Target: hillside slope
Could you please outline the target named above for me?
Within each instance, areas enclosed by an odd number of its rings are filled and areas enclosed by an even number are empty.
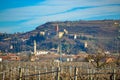
[[[75,53],[82,51],[86,51],[86,49],[84,47],[84,42],[88,42],[90,50],[92,49],[90,48],[96,48],[92,46],[100,45],[99,46],[101,45],[103,49],[112,51],[112,52],[116,50],[116,45],[115,41],[114,41],[118,34],[118,29],[119,29],[118,25],[114,24],[117,23],[115,22],[120,23],[120,20],[97,20],[93,21],[74,21],[56,22],[49,22],[39,26],[34,30],[29,32],[24,33],[12,34],[0,33],[0,50],[3,52],[14,52],[27,51],[32,50],[33,52],[33,40],[36,40],[37,42],[37,49],[45,50],[49,50],[52,48],[57,48],[59,39],[58,40],[56,36],[56,32],[55,29],[57,24],[59,27],[59,31],[62,32],[65,30],[69,31],[68,32],[68,34],[64,35],[65,36],[61,39],[63,52],[65,52],[66,53],[69,49],[69,53],[74,53],[70,51],[78,51]],[[75,40],[73,39],[74,35],[75,34],[77,35],[77,39]],[[45,32],[45,36],[41,35],[41,32]],[[12,46],[13,48],[10,47]]]

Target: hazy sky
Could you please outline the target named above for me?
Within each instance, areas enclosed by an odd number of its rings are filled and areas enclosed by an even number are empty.
[[[14,33],[15,32],[24,32],[29,31],[34,29],[38,26],[45,23],[45,22],[52,21],[58,21],[81,20],[95,20],[100,19],[98,20],[107,19],[120,19],[120,0],[0,0],[0,32]]]

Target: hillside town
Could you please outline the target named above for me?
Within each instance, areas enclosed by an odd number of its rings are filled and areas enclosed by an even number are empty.
[[[33,38],[25,36],[20,39],[24,42],[29,42],[28,40],[31,38],[30,44],[32,44],[32,46],[31,50],[28,51],[23,49],[25,51],[21,51],[14,53],[15,52],[11,52],[12,50],[16,49],[14,45],[10,45],[9,47],[10,49],[11,51],[0,52],[0,61],[44,61],[42,60],[48,61],[52,60],[57,61],[55,60],[62,61],[89,61],[87,59],[89,55],[97,55],[94,53],[99,53],[105,55],[105,60],[111,58],[110,62],[115,61],[116,57],[119,56],[119,51],[117,48],[116,53],[117,54],[113,54],[113,51],[109,50],[102,49],[102,47],[97,47],[100,45],[94,46],[92,46],[96,43],[92,43],[92,39],[94,42],[95,40],[97,38],[90,34],[78,33],[72,33],[70,32],[66,29],[65,28],[61,29],[58,24],[54,25],[54,30],[44,30],[37,32],[39,33],[34,33]],[[46,37],[46,42],[53,39],[56,44],[52,47],[49,49],[38,49],[39,46],[39,48],[42,47],[38,45],[39,40],[45,40]],[[76,44],[76,43],[80,45],[78,46],[82,50],[76,51],[76,48],[75,51],[74,51],[74,47],[73,49],[70,45]],[[117,25],[118,25],[116,21],[114,24]],[[6,40],[10,40],[7,38],[3,39]],[[46,44],[46,46],[44,47],[51,46]],[[117,46],[118,48],[120,47],[118,46]],[[25,44],[24,46],[26,46]],[[72,52],[73,50],[74,52]],[[119,34],[118,35],[119,37]],[[76,47],[77,49],[77,46]]]

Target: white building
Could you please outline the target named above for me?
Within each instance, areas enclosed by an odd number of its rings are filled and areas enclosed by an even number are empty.
[[[73,58],[67,58],[67,62],[72,62],[73,60]]]
[[[74,40],[77,39],[77,36],[78,35],[74,34]]]
[[[86,41],[84,44],[85,49],[86,48],[88,47],[88,43]]]
[[[44,33],[46,32],[42,31],[41,30],[40,35],[44,35],[43,36],[46,34]]]
[[[2,62],[2,58],[0,58],[0,62]]]
[[[68,32],[65,28],[64,30],[64,33],[67,34],[68,34]]]
[[[36,55],[47,54],[50,52],[48,51],[38,51],[37,50]]]

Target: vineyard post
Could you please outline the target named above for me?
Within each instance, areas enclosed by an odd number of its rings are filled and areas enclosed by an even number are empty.
[[[30,75],[31,67],[29,64],[28,68],[29,66],[28,71],[28,75]],[[31,77],[27,78],[30,79],[30,78]]]
[[[13,71],[11,66],[10,71],[10,80],[12,80],[12,75],[13,77],[12,73],[13,74],[12,70]]]
[[[63,69],[66,68],[61,66],[60,69],[61,69],[61,73],[62,73],[66,70]]]
[[[37,80],[40,80],[40,69],[39,72],[39,79]]]
[[[113,78],[113,80],[116,80],[116,71],[117,70],[113,69],[113,75],[114,73]]]
[[[3,63],[1,61],[1,69],[0,69],[2,72],[3,68]]]
[[[15,80],[15,75],[16,71],[17,71],[15,67],[14,66],[13,78],[13,80]]]
[[[26,66],[24,70],[26,72],[23,74],[27,75],[27,68]],[[25,79],[26,80],[26,76]]]
[[[37,71],[37,69],[36,71],[37,66],[35,66],[34,70],[35,68],[35,75]],[[36,75],[35,78],[37,77]]]
[[[92,77],[94,77],[96,73],[96,69],[93,69],[93,74],[94,76]],[[95,79],[93,79],[93,80],[94,80]]]
[[[90,80],[90,69],[88,67],[87,71],[88,77]]]
[[[1,80],[5,80],[5,72],[3,72],[3,79]]]
[[[46,65],[45,70],[46,74],[47,72],[47,70],[48,70]],[[47,73],[46,75],[47,78]]]
[[[52,72],[54,71],[54,67],[52,65]],[[54,74],[56,73],[52,73],[52,75],[54,78]]]
[[[94,76],[93,72],[93,69],[90,69],[90,80],[93,80],[93,74]]]
[[[60,67],[57,67],[56,76],[56,80],[60,80],[60,76],[59,71],[60,71]]]
[[[70,65],[69,67],[70,71],[69,69],[70,73],[70,77],[72,74],[72,67]]]
[[[22,68],[19,68],[19,80],[22,80]]]
[[[78,68],[76,66],[74,69],[74,80],[77,80]]]
[[[9,78],[11,80],[11,66],[8,70]]]
[[[30,69],[29,67],[27,70],[27,75],[29,75]],[[26,78],[29,79],[29,78],[30,77]]]

